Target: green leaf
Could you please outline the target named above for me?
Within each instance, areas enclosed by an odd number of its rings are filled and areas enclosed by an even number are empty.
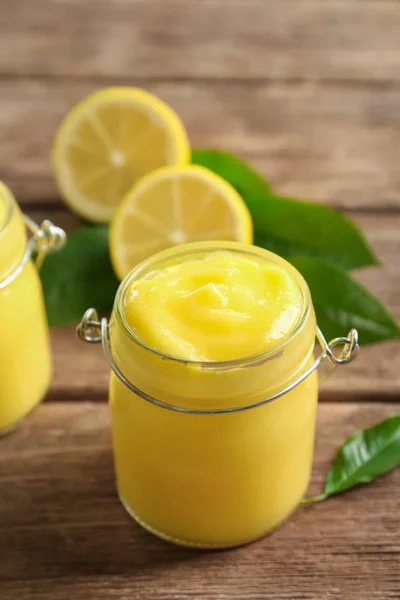
[[[343,214],[327,206],[309,202],[276,196],[271,193],[267,196],[252,196],[245,199],[253,219],[255,244],[272,251],[284,257],[292,255],[319,257],[348,269],[379,264],[356,225]]]
[[[318,502],[334,494],[342,492],[362,483],[368,483],[400,464],[400,414],[391,417],[370,428],[359,432],[348,438],[344,444],[340,447],[333,464],[327,476],[324,489],[324,493],[313,498],[303,500],[303,503]]]
[[[294,255],[319,257],[349,269],[370,265],[379,264],[356,225],[343,214],[329,207],[315,203],[280,197],[274,194],[267,183],[253,168],[237,157],[224,151],[208,149],[193,149],[192,154],[192,162],[208,168],[228,181],[241,194],[249,209],[254,223],[255,244],[268,249],[285,257]]]
[[[345,335],[353,326],[359,331],[360,344],[370,344],[400,337],[400,327],[378,299],[373,296],[367,289],[353,279],[342,269],[320,259],[309,257],[290,257],[290,261],[302,274],[308,283],[316,312],[318,324],[327,339]]]
[[[246,163],[237,157],[225,151],[210,149],[192,149],[192,163],[204,166],[219,175],[231,184],[245,200],[250,195],[255,195],[270,194],[269,184],[251,167]]]
[[[90,307],[96,307],[100,314],[111,312],[115,294],[119,283],[113,272],[109,257],[108,246],[108,228],[103,226],[85,226],[69,234],[66,246],[61,252],[48,256],[45,261],[40,273],[43,286],[49,324],[54,326],[72,324],[78,324],[85,310]]]

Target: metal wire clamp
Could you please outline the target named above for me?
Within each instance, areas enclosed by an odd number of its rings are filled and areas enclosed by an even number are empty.
[[[29,237],[24,255],[16,268],[4,280],[0,281],[0,289],[4,288],[17,278],[33,255],[36,252],[35,263],[38,269],[40,269],[47,255],[59,251],[66,244],[66,234],[64,230],[56,226],[50,220],[44,220],[40,226],[24,214],[24,221],[27,228],[32,235]]]
[[[220,409],[199,409],[182,407],[165,403],[145,393],[126,378],[116,364],[112,354],[109,332],[109,325],[106,317],[99,320],[98,313],[94,308],[90,308],[85,313],[77,329],[77,334],[80,339],[89,343],[102,343],[104,352],[112,370],[121,382],[131,391],[143,399],[159,407],[182,413],[197,414],[221,414],[245,411],[271,402],[293,390],[316,370],[324,360],[328,360],[333,367],[349,363],[355,358],[359,350],[358,339],[358,333],[356,329],[351,329],[347,337],[339,337],[327,342],[318,326],[316,330],[316,337],[322,350],[312,365],[297,378],[282,390],[271,396],[255,403],[244,406]],[[343,347],[337,356],[334,352],[334,348]]]

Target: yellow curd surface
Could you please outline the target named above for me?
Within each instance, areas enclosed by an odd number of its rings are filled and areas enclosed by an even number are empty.
[[[0,184],[0,434],[9,431],[39,402],[46,392],[50,380],[51,370],[51,360],[49,342],[40,281],[36,269],[30,260],[21,272],[13,281],[3,287],[1,285],[20,263],[24,254],[27,240],[22,215],[6,188]]]
[[[289,264],[268,252],[241,244],[213,245],[202,243],[188,246],[187,256],[177,249],[165,252],[122,285],[112,319],[110,333],[114,358],[125,376],[141,390],[163,402],[183,409],[212,410],[236,409],[258,402],[283,388],[311,363],[315,331],[315,319],[304,280]],[[155,406],[134,394],[112,374],[110,389],[117,480],[122,501],[134,517],[150,530],[177,543],[205,547],[233,546],[258,538],[278,525],[294,510],[307,487],[312,460],[317,394],[316,376],[312,375],[296,389],[275,401],[248,410],[219,414],[186,414]]]
[[[300,314],[302,302],[300,291],[289,275],[278,265],[257,262],[252,259],[221,252],[207,257],[168,267],[145,278],[134,282],[130,286],[125,305],[126,317],[132,330],[149,345],[167,354],[190,360],[203,361],[218,361],[244,357],[264,352],[287,334]]]

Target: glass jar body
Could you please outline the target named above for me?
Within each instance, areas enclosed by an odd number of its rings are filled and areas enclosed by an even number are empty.
[[[110,325],[110,341],[115,361],[127,379],[147,394],[178,410],[168,410],[145,400],[131,391],[112,373],[110,381],[110,399],[114,450],[118,489],[122,503],[133,517],[148,530],[170,541],[183,545],[208,548],[236,546],[260,538],[283,522],[297,506],[307,488],[312,464],[317,398],[317,377],[315,372],[293,390],[274,401],[257,406],[253,405],[285,388],[312,364],[315,333],[315,315],[309,301],[301,325],[287,343],[271,355],[240,361],[204,364],[170,360],[138,344],[128,336],[123,320],[121,299],[118,295]],[[197,410],[207,410],[210,414],[200,414]],[[214,410],[229,410],[221,413]]]
[[[182,414],[166,410],[146,402],[131,392],[112,373],[110,385],[110,396],[115,459],[118,487],[121,500],[128,512],[143,526],[159,536],[178,544],[208,548],[236,546],[259,538],[275,528],[293,512],[307,489],[312,463],[317,397],[316,377],[315,373],[300,386],[277,401],[243,412],[213,415]]]
[[[22,216],[18,208],[12,200],[0,197],[0,202],[8,202],[8,219],[0,229],[0,403],[0,435],[10,431],[37,405],[44,396],[48,388],[51,376],[52,366],[50,347],[41,283],[34,263],[30,259],[14,279],[2,286],[1,282],[11,275],[20,264],[26,250],[27,238]]]

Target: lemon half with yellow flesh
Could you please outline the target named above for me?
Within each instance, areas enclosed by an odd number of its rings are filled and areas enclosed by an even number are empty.
[[[183,165],[190,162],[190,148],[186,132],[177,114],[161,100],[144,90],[128,87],[114,87],[95,92],[75,106],[67,115],[60,126],[55,139],[52,156],[52,163],[54,175],[63,197],[72,210],[88,220],[96,222],[109,222],[122,198],[137,180],[149,172],[166,165]]]
[[[163,167],[141,178],[125,196],[118,207],[111,223],[109,236],[111,261],[116,274],[121,280],[140,262],[155,253],[181,243],[212,240],[235,241],[252,244],[253,239],[252,222],[250,214],[242,198],[230,184],[207,168],[194,165]]]

